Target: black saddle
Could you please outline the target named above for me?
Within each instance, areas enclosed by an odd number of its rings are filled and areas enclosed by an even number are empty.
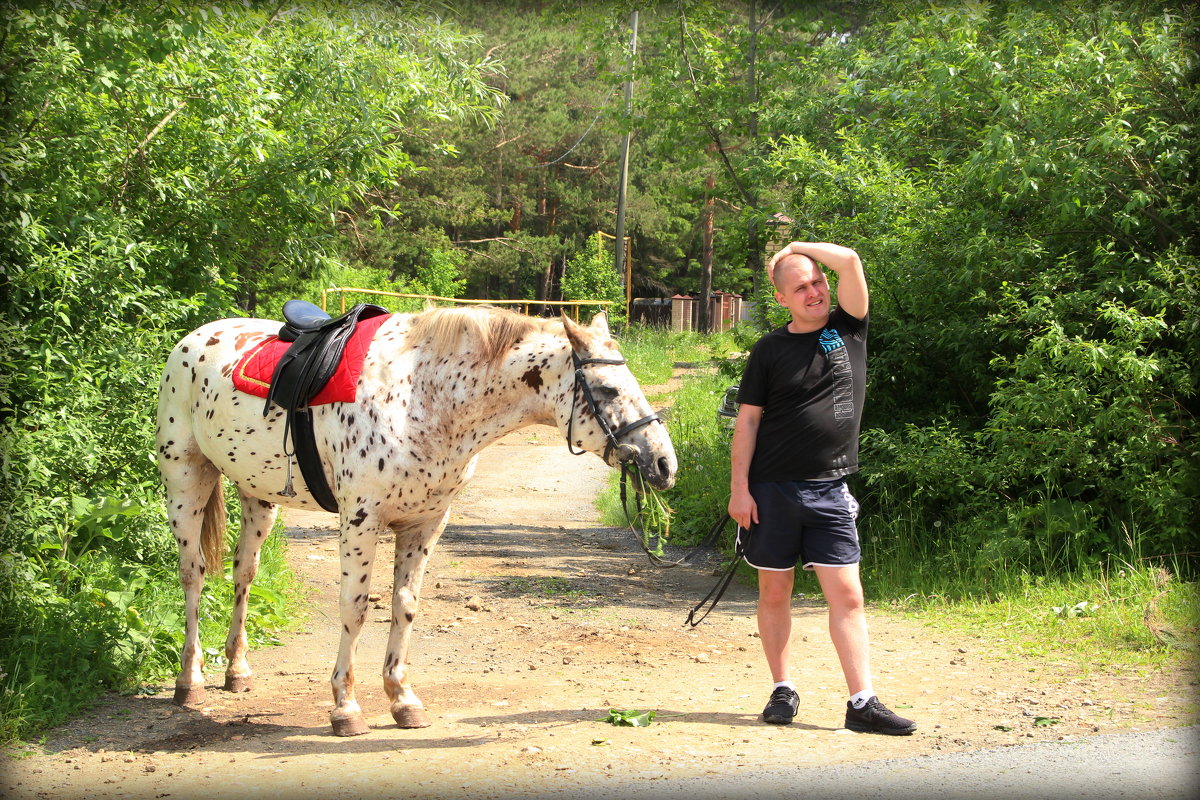
[[[317,330],[321,328],[327,323],[335,322],[331,316],[325,310],[310,302],[297,299],[286,301],[283,307],[284,324],[279,333],[279,340],[289,342],[294,341],[300,334]],[[347,315],[354,312],[354,308]]]
[[[326,479],[316,446],[309,403],[326,385],[336,370],[347,342],[360,321],[388,313],[383,307],[369,304],[358,304],[342,316],[334,318],[314,304],[301,300],[290,300],[283,305],[284,323],[278,334],[279,340],[292,343],[274,369],[263,413],[267,417],[273,403],[285,411],[284,448],[289,460],[287,482],[280,494],[287,497],[295,496],[291,473],[291,458],[296,457],[308,488],[320,505],[328,511],[336,512],[339,507]],[[291,433],[291,451],[287,450]]]

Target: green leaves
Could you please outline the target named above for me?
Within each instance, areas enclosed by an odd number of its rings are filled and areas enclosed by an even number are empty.
[[[639,727],[645,727],[651,724],[656,714],[654,710],[644,711],[610,709],[608,716],[600,721],[616,726]]]
[[[101,12],[85,3],[72,8],[72,18],[45,23],[63,47],[46,48],[32,32],[7,43],[28,67],[17,75],[16,127],[28,126],[34,141],[46,145],[39,162],[27,157],[7,165],[11,181],[37,198],[43,185],[61,201],[43,212],[104,213],[115,210],[147,239],[165,238],[183,246],[183,263],[157,263],[152,277],[183,291],[197,288],[196,278],[212,270],[251,293],[248,281],[305,272],[329,247],[329,215],[413,169],[410,150],[431,119],[495,118],[497,94],[482,82],[485,65],[459,54],[474,43],[448,27],[419,24],[412,11],[362,3],[349,8],[305,6],[274,17],[243,7],[216,15],[195,9],[183,29],[175,26],[172,13],[140,5]],[[162,28],[175,36],[167,50],[147,53],[148,32]],[[87,71],[72,70],[71,54],[83,54]],[[96,77],[107,90],[96,94],[87,87]],[[20,221],[39,217],[28,209]]]
[[[580,307],[582,313],[593,314],[603,310],[607,311],[610,323],[623,321],[625,316],[625,293],[620,276],[615,267],[611,249],[598,251],[591,246],[567,261],[561,283],[563,300],[599,299],[613,301],[609,306]],[[593,246],[598,242],[598,235],[590,240]]]
[[[1037,570],[1071,568],[1111,553],[1162,554],[1195,550],[1194,524],[1200,457],[1183,432],[1194,426],[1198,382],[1192,365],[1200,359],[1194,231],[1199,225],[1194,179],[1182,165],[1195,156],[1193,108],[1200,96],[1181,79],[1180,64],[1195,68],[1197,56],[1184,44],[1197,32],[1197,14],[1163,2],[1139,7],[1091,6],[1068,19],[1019,2],[1002,7],[973,4],[941,9],[890,8],[891,25],[869,24],[839,48],[823,48],[824,85],[810,84],[771,118],[779,132],[759,169],[779,184],[793,220],[792,237],[854,243],[871,273],[873,304],[872,372],[862,461],[871,491],[862,499],[886,516],[902,516],[940,540],[938,549],[987,569],[1014,562]]]
[[[28,682],[29,702],[0,693],[0,736],[8,735],[13,709],[54,708],[39,720],[60,712],[47,695],[69,695],[69,705],[175,659],[173,633],[164,633],[148,599],[176,582],[174,543],[165,523],[154,462],[154,403],[164,357],[184,330],[251,308],[259,291],[292,286],[329,263],[337,248],[332,216],[416,170],[412,152],[423,148],[432,121],[496,118],[498,93],[486,83],[490,62],[476,54],[476,42],[407,4],[303,4],[284,10],[250,3],[200,7],[84,1],[27,5],[0,20],[6,122],[0,152],[0,294],[5,319],[0,324],[0,500],[5,510],[0,521],[0,662]],[[285,602],[258,583],[249,600],[270,627],[283,623]],[[452,290],[458,266],[445,258],[422,278]],[[69,686],[73,669],[92,675],[83,690]],[[137,585],[142,569],[155,580]]]
[[[1093,615],[1099,608],[1097,604],[1084,600],[1072,606],[1055,606],[1051,608],[1052,613],[1057,617],[1070,618],[1084,617]]]

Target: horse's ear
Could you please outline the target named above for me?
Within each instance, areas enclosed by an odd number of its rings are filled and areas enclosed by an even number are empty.
[[[612,338],[611,337],[607,321],[607,312],[601,311],[594,316],[590,325],[597,335],[604,339]]]
[[[571,319],[566,313],[562,313],[561,317],[567,337],[573,349],[577,352],[586,352],[588,348],[590,332]]]

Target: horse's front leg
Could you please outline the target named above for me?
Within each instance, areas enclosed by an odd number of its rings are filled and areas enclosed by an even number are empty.
[[[422,581],[431,550],[443,531],[449,516],[449,510],[436,519],[395,525],[395,559],[391,625],[383,671],[384,687],[390,701],[390,712],[400,728],[421,728],[430,724],[425,708],[411,687],[408,675],[407,655],[413,624],[417,611]]]
[[[233,612],[225,649],[228,664],[226,672],[224,689],[233,692],[250,691],[253,683],[253,675],[246,657],[248,648],[245,628],[250,587],[257,573],[262,545],[269,534],[278,510],[278,505],[239,492],[242,512],[240,538],[234,553],[233,574],[235,588]]]
[[[342,627],[337,658],[331,681],[334,703],[330,716],[334,734],[341,736],[353,736],[367,733],[369,729],[354,693],[354,654],[367,611],[372,568],[378,538],[382,530],[377,518],[364,509],[355,509],[350,515],[343,511],[341,523],[340,556],[341,576],[339,605]]]

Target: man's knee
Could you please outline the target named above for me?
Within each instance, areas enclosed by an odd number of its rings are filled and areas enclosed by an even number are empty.
[[[760,605],[772,607],[786,607],[790,606],[794,580],[793,572],[779,572],[764,570],[759,570],[759,601]]]
[[[861,589],[857,591],[847,590],[826,595],[826,599],[831,611],[835,613],[863,613],[866,605]]]
[[[863,613],[865,608],[865,599],[861,584],[857,581],[850,581],[843,583],[837,583],[825,588],[826,600],[832,613],[848,614],[855,613]]]
[[[856,564],[855,566],[836,568],[816,568],[822,589],[831,610],[845,613],[862,611],[865,606],[862,584]]]

